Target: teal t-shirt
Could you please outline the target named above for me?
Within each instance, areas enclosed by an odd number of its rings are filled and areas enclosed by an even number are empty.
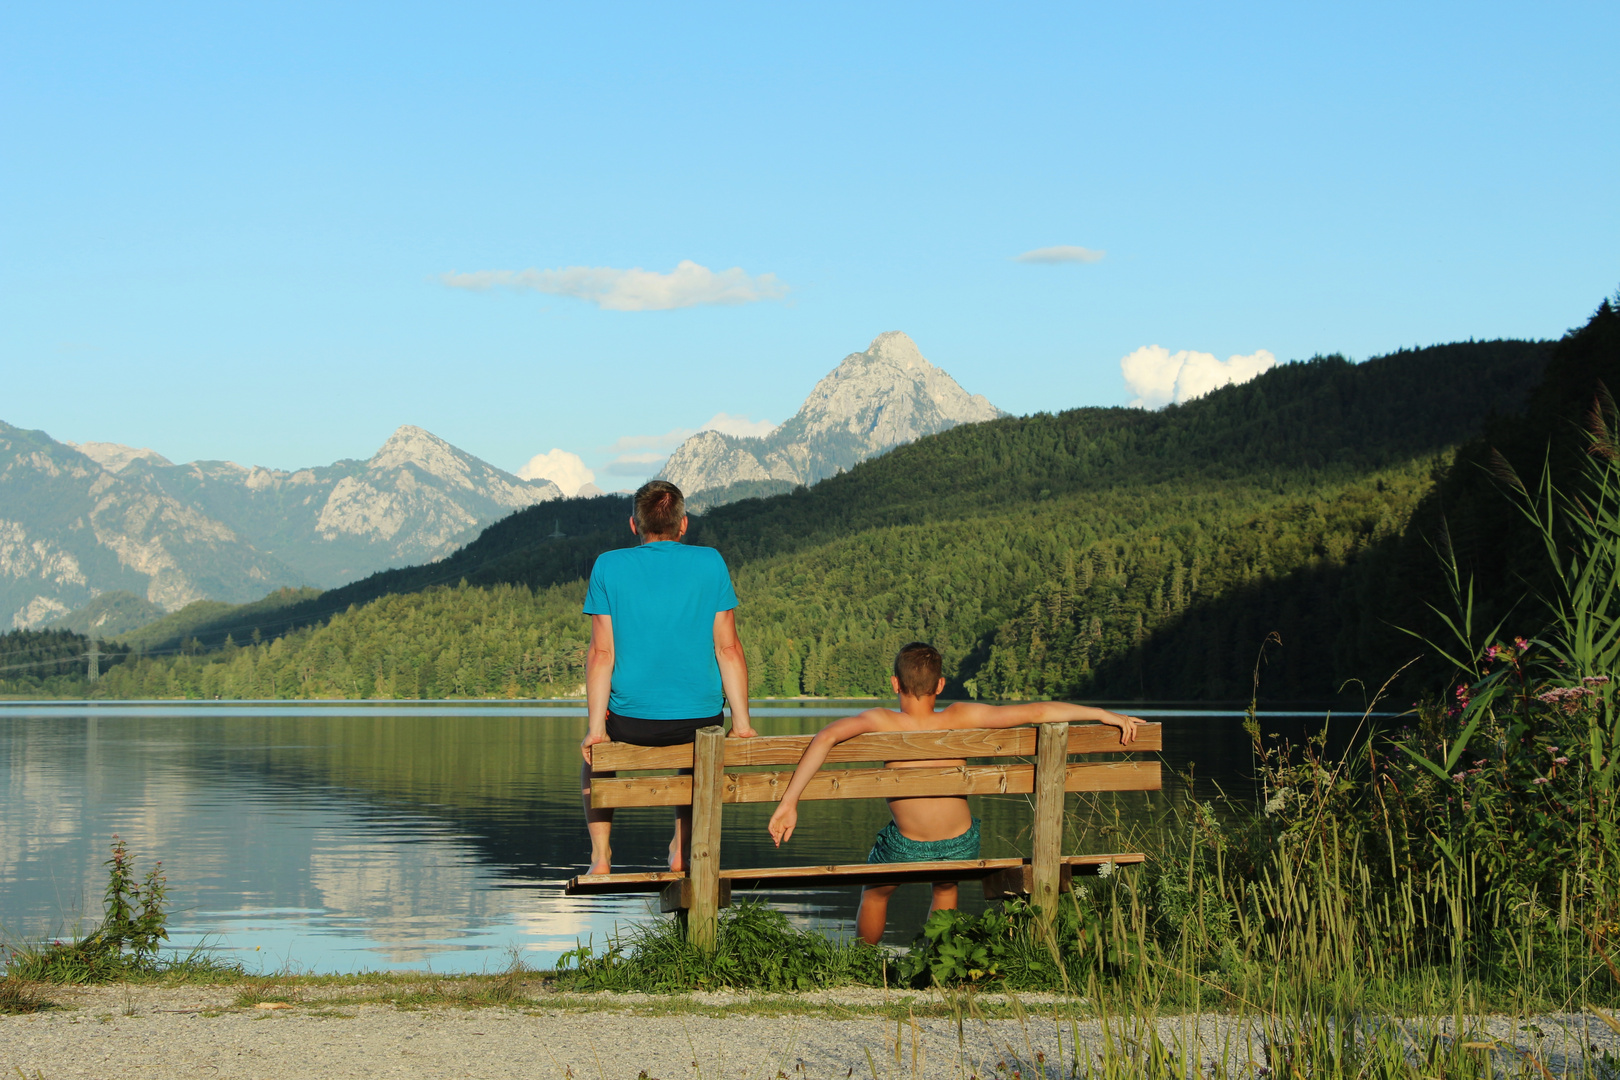
[[[714,650],[713,625],[716,613],[737,607],[738,601],[722,556],[712,548],[660,541],[601,553],[593,566],[583,610],[586,615],[605,614],[611,616],[615,656],[609,709],[617,715],[654,720],[690,719],[716,715],[723,707],[722,685]]]

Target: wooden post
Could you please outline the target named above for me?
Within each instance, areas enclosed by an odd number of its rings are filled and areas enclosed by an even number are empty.
[[[700,949],[711,953],[716,947],[718,910],[721,905],[720,886],[721,813],[724,776],[724,730],[717,725],[699,729],[695,736],[692,808],[692,836],[688,862],[688,874],[691,884],[690,907],[687,914],[688,939]]]
[[[1032,876],[1031,902],[1042,909],[1044,918],[1049,919],[1055,914],[1060,882],[1062,832],[1069,725],[1065,723],[1044,723],[1037,726],[1038,733],[1034,785],[1035,800],[1031,864]]]

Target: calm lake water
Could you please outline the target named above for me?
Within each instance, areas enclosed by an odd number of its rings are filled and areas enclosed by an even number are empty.
[[[561,888],[588,855],[578,796],[579,742],[586,724],[580,702],[460,703],[74,703],[0,703],[0,941],[58,936],[99,921],[107,853],[114,833],[126,840],[142,874],[161,858],[171,891],[171,945],[183,951],[203,942],[257,970],[328,972],[406,968],[458,972],[500,969],[515,947],[533,966],[550,967],[560,953],[626,923],[659,917],[645,896],[567,898]],[[727,807],[722,845],[724,866],[860,862],[888,815],[881,800],[805,803],[792,845],[777,852],[765,832],[770,804]],[[1166,724],[1166,793],[1101,796],[1095,813],[1143,822],[1155,801],[1177,795],[1175,773],[1196,761],[1196,777],[1241,798],[1251,792],[1248,749],[1237,712],[1132,708],[1131,712]],[[670,811],[619,810],[613,839],[617,869],[659,869],[670,834]],[[803,924],[852,933],[857,889],[805,889],[761,895]],[[988,857],[1025,853],[1029,815],[1026,797],[975,798]],[[804,734],[872,703],[759,703],[755,727],[767,734]],[[891,906],[889,941],[907,943],[926,914],[927,886],[904,886]],[[1093,826],[1077,830],[1075,851],[1118,851],[1121,841]],[[1268,714],[1268,729],[1320,724],[1319,712]],[[968,907],[982,906],[976,885],[961,890]]]

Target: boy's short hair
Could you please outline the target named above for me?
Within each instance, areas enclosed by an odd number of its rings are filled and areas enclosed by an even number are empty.
[[[676,537],[679,533],[681,520],[685,515],[684,497],[680,489],[670,481],[654,479],[638,488],[634,498],[634,517],[638,531],[642,537]]]
[[[922,642],[911,642],[900,649],[894,661],[894,674],[899,681],[901,692],[913,697],[934,696],[937,692],[943,664],[941,654],[932,645]]]

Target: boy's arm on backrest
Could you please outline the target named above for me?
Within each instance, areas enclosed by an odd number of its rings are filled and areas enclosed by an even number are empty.
[[[993,706],[980,703],[960,702],[949,706],[937,714],[946,728],[1003,728],[1032,723],[1086,721],[1108,724],[1120,728],[1122,745],[1134,740],[1135,730],[1142,720],[1094,707],[1065,702],[1050,701],[1006,706]]]
[[[829,724],[814,736],[810,744],[803,753],[788,787],[783,796],[783,801],[796,800],[813,775],[825,761],[833,745],[860,734],[878,730],[876,719],[869,712],[839,719]]]

